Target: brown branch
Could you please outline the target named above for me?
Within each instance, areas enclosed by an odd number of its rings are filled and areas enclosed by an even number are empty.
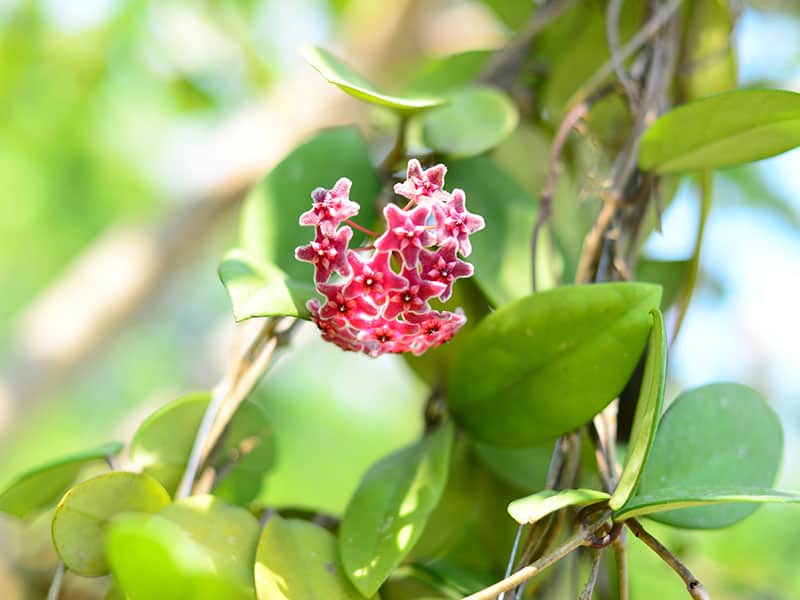
[[[626,532],[623,530],[615,541],[613,547],[615,558],[618,588],[618,600],[630,600],[627,560],[626,537]]]
[[[680,560],[667,548],[654,537],[646,531],[636,519],[629,519],[624,522],[631,531],[650,548],[666,563],[675,571],[684,582],[687,590],[692,598],[696,600],[710,600],[710,595],[702,584]]]
[[[601,552],[598,548],[592,551],[592,565],[589,578],[580,596],[580,600],[591,600],[598,578],[600,566]]]

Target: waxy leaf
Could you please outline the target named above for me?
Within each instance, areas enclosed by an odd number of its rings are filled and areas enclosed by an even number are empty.
[[[618,521],[643,516],[647,516],[657,520],[685,527],[694,527],[694,525],[682,525],[671,523],[665,515],[678,515],[689,511],[680,510],[676,514],[670,511],[695,507],[704,507],[721,504],[728,504],[800,503],[800,493],[780,491],[769,488],[761,488],[741,486],[727,490],[723,489],[691,488],[675,488],[660,490],[654,493],[636,496],[614,515]],[[756,507],[734,507],[752,512]],[[702,508],[708,515],[710,510],[716,511],[720,508]],[[707,528],[704,524],[697,528]]]
[[[662,296],[661,307],[662,311],[668,310],[677,299],[684,287],[688,276],[690,265],[690,260],[659,260],[644,258],[640,258],[636,268],[636,280],[662,285]]]
[[[566,286],[534,294],[502,307],[479,323],[461,347],[450,374],[447,397],[453,415],[477,439],[495,446],[528,447],[556,437],[585,423],[616,397],[628,381],[646,345],[652,321],[649,312],[659,305],[660,287],[641,283],[614,283],[582,286]]]
[[[749,497],[753,488],[769,488],[776,478],[782,454],[782,429],[777,416],[759,394],[746,386],[730,383],[720,383],[701,387],[684,393],[669,407],[661,420],[652,449],[636,492],[620,512],[624,513],[631,507],[642,505],[680,506],[682,502],[700,503],[702,496],[710,502],[731,501],[736,496]],[[719,528],[736,523],[753,512],[756,506],[726,504],[718,506],[684,509],[650,515],[656,520],[680,527],[693,528]],[[714,500],[716,494],[731,500]],[[680,490],[696,490],[685,495]],[[659,498],[653,502],[647,498]]]
[[[376,463],[365,475],[347,507],[341,524],[339,542],[340,555],[348,577],[365,597],[373,595],[412,548],[419,538],[432,511],[436,508],[446,484],[453,436],[453,425],[448,423],[442,426],[416,444],[388,456]]]
[[[375,199],[380,189],[380,181],[370,161],[368,150],[356,128],[345,127],[320,131],[289,153],[248,195],[244,202],[241,218],[240,243],[248,257],[262,264],[276,265],[291,281],[313,283],[313,265],[295,260],[294,251],[297,246],[304,245],[314,238],[314,228],[299,226],[299,216],[312,206],[311,193],[317,187],[332,188],[339,178],[346,177],[352,180],[351,199],[360,203],[361,211],[353,220],[366,228],[372,227],[376,218]]]
[[[568,489],[559,491],[551,490],[545,490],[529,496],[511,502],[508,507],[508,512],[519,524],[528,524],[533,523],[554,512],[570,506],[584,506],[608,500],[609,496],[606,492],[589,489]]]
[[[484,464],[496,475],[505,481],[527,491],[536,491],[544,488],[547,474],[553,451],[554,443],[552,440],[540,445],[528,448],[518,448],[496,447],[478,442],[473,443],[475,452]]]
[[[57,506],[52,525],[52,536],[54,545],[62,561],[69,570],[84,576],[99,576],[108,573],[105,550],[106,533],[109,522],[114,516],[128,512],[155,513],[170,503],[169,495],[157,481],[147,475],[120,471],[116,471],[92,478],[79,484],[66,493]]]
[[[109,529],[107,549],[111,569],[121,589],[130,600],[150,600],[154,598],[169,598],[173,600],[252,600],[255,596],[252,572],[258,534],[258,524],[255,518],[243,509],[227,505],[209,496],[195,496],[170,506],[160,514],[146,517],[141,515],[125,515],[116,519]]]
[[[0,511],[21,518],[25,518],[35,511],[48,507],[57,502],[75,480],[82,468],[88,464],[104,460],[119,453],[124,447],[122,443],[112,442],[96,448],[64,457],[29,470],[19,475],[7,485],[0,495]]]
[[[492,50],[473,50],[469,51],[430,59],[421,66],[404,88],[407,93],[414,94],[439,95],[456,89],[472,83],[480,74],[496,51]]]
[[[644,134],[640,145],[639,164],[645,170],[661,173],[693,171],[718,168],[762,159],[779,154],[800,145],[800,94],[781,90],[736,90],[718,94],[680,106],[660,117]]]
[[[230,298],[235,320],[240,321],[255,317],[291,316],[308,318],[309,313],[305,305],[309,299],[317,296],[313,284],[291,280],[277,267],[269,263],[262,262],[248,255],[243,249],[233,249],[226,254],[218,270],[220,278]]]
[[[466,193],[466,205],[469,210],[483,216],[487,224],[487,228],[472,236],[473,253],[468,257],[475,267],[474,278],[486,296],[496,308],[513,300],[528,295],[531,289],[530,239],[537,208],[535,199],[507,173],[488,158],[483,156],[449,162],[446,180],[448,187],[465,189]]]
[[[166,405],[148,417],[141,425],[133,437],[130,448],[131,459],[146,473],[157,479],[170,493],[174,493],[184,472],[197,432],[210,399],[209,392],[196,392],[184,396]],[[232,420],[221,450],[216,458],[216,466],[221,467],[232,461],[235,465],[228,473],[215,490],[217,495],[232,502],[244,504],[256,497],[260,491],[263,475],[273,464],[273,441],[272,430],[261,408],[249,401],[245,401],[239,408]]]
[[[356,590],[344,574],[338,561],[336,539],[330,532],[310,522],[297,520],[286,520],[275,514],[266,522],[259,541],[255,569],[255,579],[258,600],[363,600],[363,596]]]
[[[306,46],[303,50],[303,58],[327,80],[355,98],[374,104],[386,107],[402,113],[411,113],[441,105],[446,101],[440,97],[420,96],[401,96],[388,94],[379,90],[372,84],[355,72],[346,64],[329,52],[321,48],[313,46]]]
[[[422,118],[423,136],[425,143],[433,149],[454,158],[463,158],[478,155],[494,147],[516,128],[519,118],[516,106],[504,93],[494,88],[474,86],[448,95],[448,105],[426,113]]]
[[[616,488],[609,502],[610,508],[614,510],[621,508],[631,497],[637,486],[653,444],[662,410],[666,378],[667,350],[666,335],[663,317],[658,309],[652,311],[653,323],[648,346],[647,357],[631,433],[628,453],[623,470]]]

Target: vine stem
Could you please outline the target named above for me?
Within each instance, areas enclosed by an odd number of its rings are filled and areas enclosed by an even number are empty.
[[[605,511],[598,519],[589,524],[581,525],[578,531],[552,552],[533,563],[518,570],[502,580],[480,591],[463,598],[463,600],[493,600],[501,594],[516,588],[544,570],[553,565],[580,547],[586,544],[591,538],[593,533],[602,527],[611,515],[610,511]]]
[[[175,495],[176,500],[190,496],[199,470],[218,442],[240,405],[252,390],[266,369],[277,347],[284,344],[298,321],[294,321],[290,327],[280,334],[277,333],[278,318],[269,318],[265,322],[245,353],[230,365],[228,372],[214,388],[211,399],[198,429],[187,466]]]
[[[592,565],[589,578],[580,596],[580,600],[591,600],[598,578],[600,566],[601,553],[599,549],[592,550]]]
[[[47,594],[47,600],[58,600],[65,572],[65,566],[63,562],[59,561],[57,567]]]
[[[646,531],[636,519],[629,519],[623,522],[633,532],[635,536],[641,540],[650,548],[675,571],[684,582],[687,590],[692,598],[696,600],[710,600],[710,595],[702,584],[680,560],[667,548],[658,540]]]

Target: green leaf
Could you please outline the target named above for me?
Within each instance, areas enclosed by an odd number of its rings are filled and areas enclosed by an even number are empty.
[[[496,475],[505,481],[528,491],[540,490],[544,487],[554,445],[552,440],[543,444],[528,448],[510,448],[496,447],[478,442],[472,442],[475,451],[485,465]]]
[[[485,156],[448,163],[447,186],[465,190],[467,209],[483,216],[486,221],[486,228],[472,236],[473,251],[469,258],[476,268],[474,278],[486,296],[494,306],[498,307],[531,293],[530,239],[536,212],[536,200],[506,172]]]
[[[552,513],[570,506],[585,506],[608,500],[610,496],[605,492],[589,489],[568,489],[563,491],[545,490],[537,493],[511,502],[508,507],[508,512],[519,524],[531,524]]]
[[[678,260],[666,261],[644,258],[639,258],[636,270],[636,280],[662,285],[662,295],[661,308],[663,312],[674,304],[684,287],[689,273],[690,260]]]
[[[496,51],[492,50],[474,50],[430,59],[421,66],[404,88],[408,94],[420,94],[437,95],[446,93],[467,85],[474,81],[479,75]]]
[[[625,505],[635,491],[653,444],[662,410],[666,378],[667,352],[666,334],[663,317],[658,309],[651,311],[653,318],[653,327],[650,334],[646,361],[631,433],[627,458],[617,486],[609,502],[610,509],[616,510]]]
[[[11,481],[0,494],[0,511],[21,518],[26,518],[36,511],[55,504],[75,480],[82,468],[91,463],[101,461],[117,454],[123,449],[124,445],[117,442],[112,442],[93,449],[70,455],[36,467],[21,474]]]
[[[726,0],[706,0],[701,2],[694,2],[689,5],[686,21],[687,30],[685,35],[683,64],[681,81],[685,98],[690,100],[736,88],[737,74],[737,67],[732,43],[734,39],[732,32],[735,22],[732,9]]]
[[[364,597],[373,595],[419,539],[430,515],[439,502],[446,483],[453,436],[453,425],[448,423],[422,439],[419,443],[390,455],[376,463],[366,474],[347,507],[340,528],[339,550],[347,575]]]
[[[769,488],[764,488],[740,486],[728,489],[716,489],[679,487],[659,490],[654,493],[636,496],[620,510],[615,513],[615,519],[622,520],[644,516],[665,522],[670,522],[666,515],[690,513],[685,508],[698,507],[707,514],[719,514],[720,508],[704,508],[713,505],[780,503],[800,503],[800,493],[780,491]],[[694,528],[711,528],[697,519],[700,525],[671,523],[681,527]],[[738,510],[750,513],[757,507],[732,507]],[[712,527],[719,527],[727,525],[715,525]]]
[[[66,493],[58,504],[52,523],[53,543],[61,559],[69,570],[84,576],[99,576],[108,573],[105,551],[106,532],[110,518],[125,512],[155,513],[169,504],[170,498],[166,491],[155,479],[143,474],[116,471],[92,478],[79,484]]]
[[[266,523],[259,541],[255,569],[256,590],[259,600],[362,600],[363,598],[346,577],[338,561],[335,537],[329,532],[310,522],[298,520],[286,520],[275,514]]]
[[[299,215],[311,207],[311,192],[318,187],[331,188],[340,177],[352,179],[351,199],[360,203],[362,212],[352,220],[371,228],[376,217],[375,200],[380,190],[380,181],[371,163],[367,147],[357,130],[351,127],[322,130],[293,150],[250,192],[244,202],[241,219],[241,245],[248,257],[263,264],[275,265],[284,272],[290,281],[313,283],[313,265],[295,260],[294,251],[297,246],[306,244],[315,237],[313,228],[299,226]]]
[[[305,46],[302,51],[304,59],[327,80],[355,98],[403,113],[411,113],[442,105],[446,100],[437,97],[423,96],[418,97],[390,95],[379,90],[372,84],[355,72],[347,65],[331,53],[321,48],[313,46]]]
[[[680,490],[700,490],[711,502],[715,493],[730,497],[740,494],[746,496],[751,488],[769,488],[776,478],[782,454],[782,429],[777,416],[759,394],[746,386],[730,383],[720,383],[705,386],[683,393],[666,411],[657,430],[654,444],[635,494],[620,512],[642,503],[642,498],[660,497],[659,503],[669,502],[676,506],[685,501],[699,501],[696,493],[682,498]],[[719,528],[735,523],[752,513],[756,507],[729,505],[684,509],[651,515],[655,520],[685,528]],[[669,490],[679,490],[675,495]]]
[[[233,249],[227,253],[219,267],[219,276],[229,296],[232,305],[235,321],[240,321],[255,317],[290,316],[307,318],[309,314],[305,303],[316,295],[315,289],[312,283],[290,280],[284,272],[270,263],[264,263],[249,256],[243,249]]]
[[[530,16],[534,9],[534,3],[516,0],[482,0],[483,4],[487,5],[505,25],[514,30],[518,30],[523,26]]]
[[[452,158],[464,158],[480,154],[494,147],[516,128],[519,118],[516,106],[503,92],[489,86],[473,86],[448,95],[449,103],[445,106],[431,111],[422,116],[423,137],[427,145],[434,150],[445,154]]]
[[[114,520],[109,530],[107,543],[108,559],[113,573],[120,587],[131,600],[149,600],[155,598],[168,598],[172,600],[214,600],[220,598],[235,600],[252,600],[254,593],[252,570],[258,535],[258,522],[244,509],[230,506],[209,496],[195,496],[170,506],[159,515],[145,517],[141,515],[125,515]]]
[[[645,347],[651,325],[650,310],[657,308],[660,298],[660,287],[639,283],[615,283],[555,288],[523,298],[501,308],[482,321],[463,343],[450,375],[447,397],[453,416],[479,440],[496,446],[527,447],[554,438],[588,421],[618,395],[630,377]]]
[[[719,168],[767,158],[784,152],[800,145],[800,94],[781,90],[736,90],[712,96],[680,106],[659,118],[644,134],[640,145],[639,164],[645,170],[661,173],[693,171]]]
[[[166,405],[148,417],[141,425],[133,437],[130,448],[130,457],[144,472],[161,482],[170,493],[174,493],[184,472],[199,427],[210,399],[209,392],[196,392],[184,396]],[[229,431],[215,464],[218,468],[232,461],[238,461],[215,491],[225,499],[242,504],[246,503],[258,495],[264,474],[273,464],[273,441],[272,430],[261,408],[249,401],[245,401],[240,407],[232,420]],[[243,457],[239,445],[247,446],[249,450]]]

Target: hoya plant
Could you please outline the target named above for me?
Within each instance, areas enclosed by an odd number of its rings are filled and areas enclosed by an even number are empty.
[[[0,510],[18,519],[47,518],[60,561],[47,597],[58,598],[65,572],[88,578],[106,576],[109,599],[393,600],[632,597],[628,577],[640,567],[626,553],[632,535],[644,542],[682,581],[688,598],[712,597],[692,568],[652,533],[652,521],[680,529],[723,529],[746,519],[761,503],[800,503],[800,493],[774,488],[783,453],[781,423],[762,394],[737,382],[713,382],[666,397],[669,352],[692,299],[715,171],[800,147],[800,94],[775,89],[737,89],[730,40],[733,17],[725,0],[608,3],[554,0],[536,5],[488,2],[517,34],[509,46],[450,55],[416,65],[384,89],[368,81],[326,48],[306,47],[303,57],[324,79],[372,108],[371,138],[353,125],[321,130],[309,135],[253,187],[242,205],[240,234],[218,266],[235,321],[257,323],[244,350],[234,351],[226,374],[214,389],[184,394],[145,419],[130,439],[61,458],[20,475],[0,494]],[[379,459],[363,472],[341,511],[319,511],[313,493],[295,506],[266,503],[263,488],[276,462],[274,438],[300,434],[273,426],[252,392],[276,354],[291,354],[301,328],[335,346],[343,359],[400,357],[427,391],[417,440]],[[680,181],[694,191],[699,213],[693,256],[679,263],[642,258],[643,241],[656,232]],[[301,377],[318,378],[317,364],[307,363]]]

